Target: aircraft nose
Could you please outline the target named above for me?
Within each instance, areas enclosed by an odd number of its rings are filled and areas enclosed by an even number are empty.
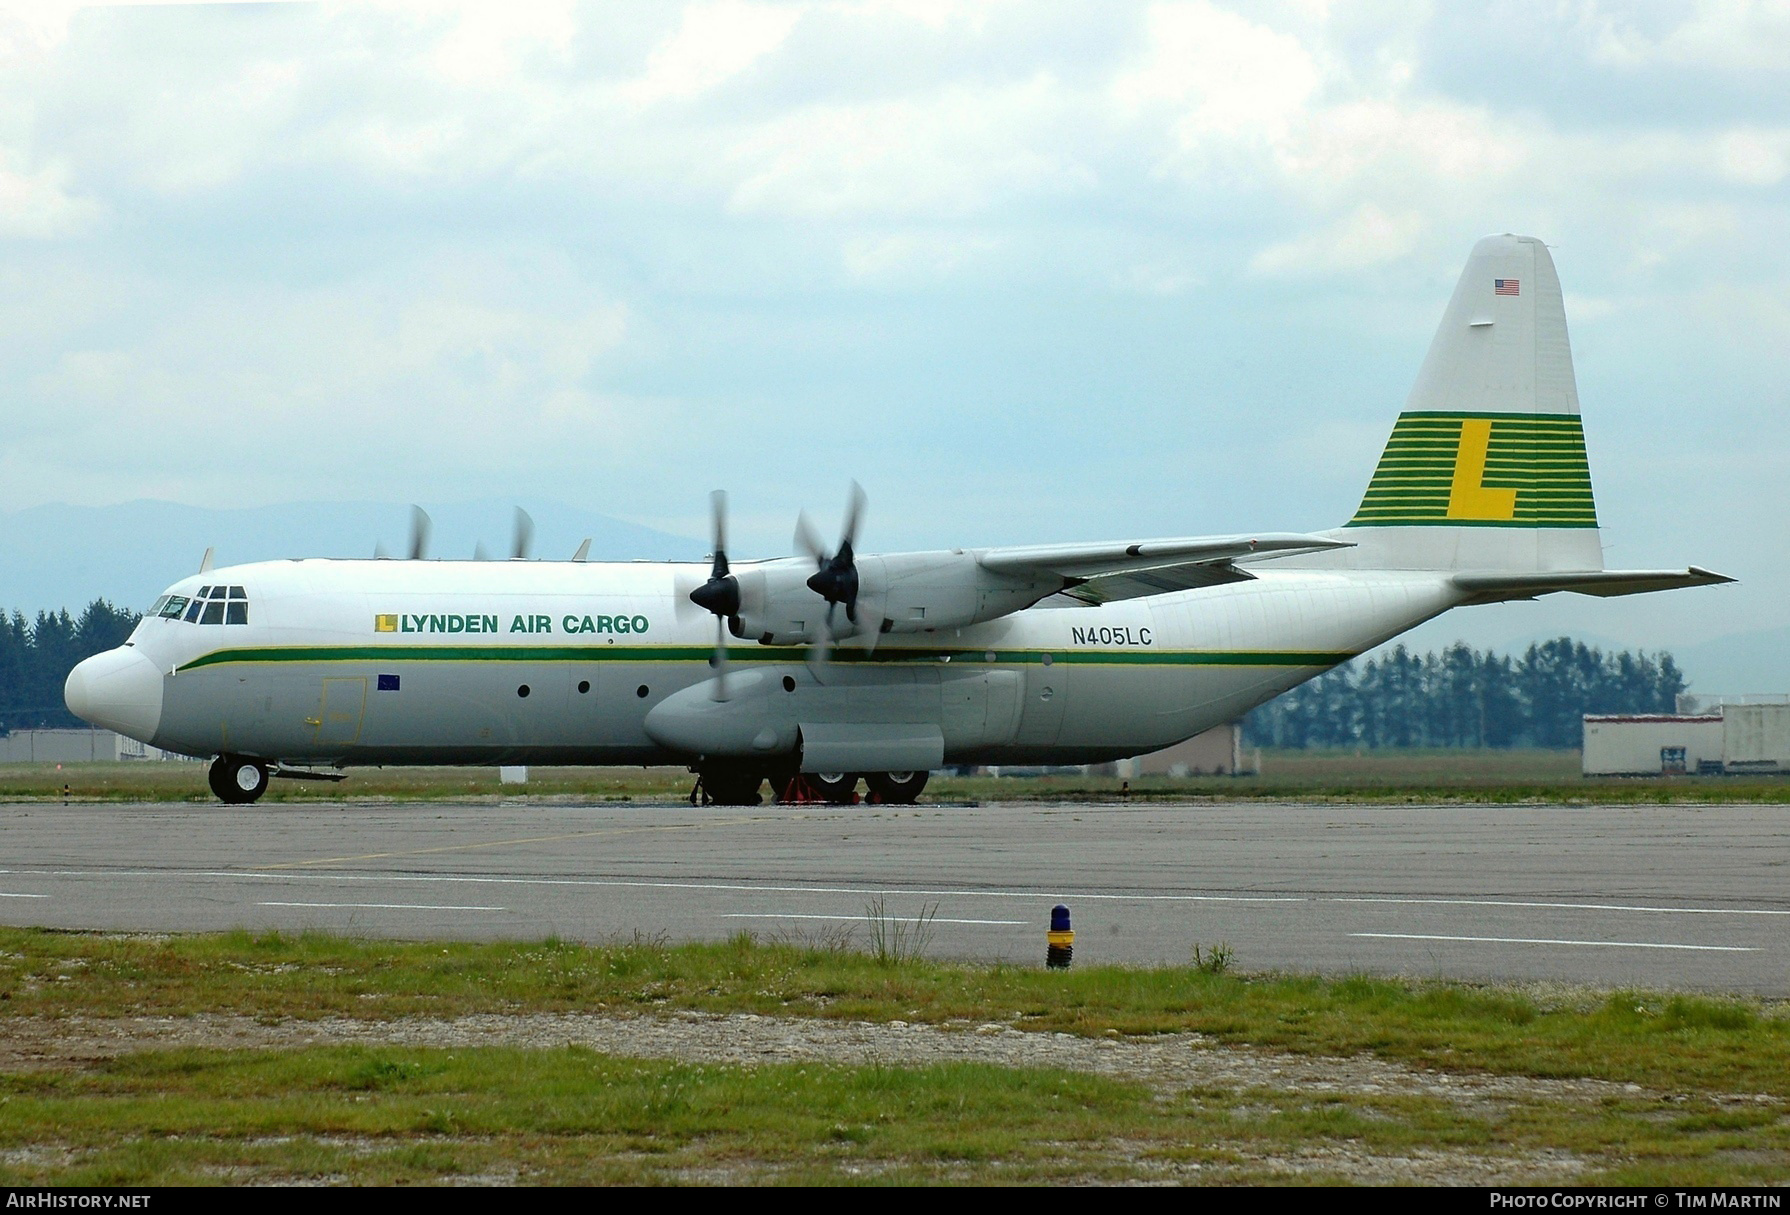
[[[121,647],[91,657],[74,666],[65,683],[64,696],[69,710],[82,719],[140,741],[150,742],[159,726],[162,709],[162,672],[147,658],[130,648]]]

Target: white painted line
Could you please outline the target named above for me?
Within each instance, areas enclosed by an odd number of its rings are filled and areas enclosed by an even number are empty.
[[[107,870],[103,871],[13,870],[18,874],[112,879],[120,877],[163,878],[211,878],[292,882],[332,882],[443,883],[588,888],[651,889],[907,897],[1010,898],[1158,903],[1329,904],[1387,904],[1451,906],[1475,906],[1622,912],[1777,917],[1790,916],[1790,909],[1724,908],[1422,897],[1311,895],[1160,894],[1054,890],[923,889],[876,886],[852,887],[579,878],[552,878],[441,874],[352,873],[303,870],[273,872],[255,871]]]
[[[442,911],[507,911],[506,907],[492,906],[439,905],[400,904],[382,903],[340,903],[265,901],[256,905],[268,907],[375,909],[408,909]]]
[[[484,876],[381,873],[333,873],[313,870],[273,871],[116,871],[34,871],[51,876],[90,877],[161,877],[245,879],[290,882],[304,881],[323,882],[455,883],[588,888],[651,889],[810,894],[843,894],[857,896],[1035,898],[1157,902],[1297,904],[1317,901],[1307,895],[1230,895],[1115,893],[1033,890],[1029,891],[903,888],[880,886],[852,887],[737,883]]]
[[[783,913],[721,913],[721,918],[790,919],[862,922],[867,920],[866,915],[834,915]],[[959,919],[942,917],[925,917],[925,923],[980,925],[1023,926],[1029,921],[1007,920]],[[891,917],[895,922],[902,923],[919,922],[906,920],[899,917]]]
[[[1357,932],[1348,935],[1355,937],[1386,939],[1462,942],[1556,945],[1729,952],[1758,952],[1757,947],[1750,947],[1611,941],[1516,938],[1414,934]]]
[[[1431,897],[1349,896],[1331,896],[1328,901],[1340,903],[1444,905],[1660,913],[1720,915],[1790,916],[1790,910],[1687,907],[1666,907],[1643,905],[1450,898]]]
[[[52,896],[45,894],[23,893],[8,893],[0,892],[0,898],[35,899],[46,899]]]

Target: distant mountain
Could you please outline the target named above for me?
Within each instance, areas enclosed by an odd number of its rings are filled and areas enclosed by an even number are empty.
[[[1687,675],[1693,691],[1706,694],[1790,693],[1790,626],[1726,636],[1675,650],[1675,657]]]
[[[103,507],[48,505],[0,515],[0,610],[79,609],[98,597],[142,611],[166,585],[197,569],[207,546],[215,548],[217,565],[291,557],[371,557],[377,541],[393,557],[406,554],[411,510],[407,504],[322,502],[235,509],[211,509],[158,501],[139,501]],[[534,520],[533,556],[568,559],[586,536],[592,539],[591,560],[697,560],[708,550],[706,542],[658,531],[552,501],[522,502]],[[429,556],[470,558],[479,543],[492,558],[509,556],[515,503],[503,499],[447,504],[422,504],[432,517]]]

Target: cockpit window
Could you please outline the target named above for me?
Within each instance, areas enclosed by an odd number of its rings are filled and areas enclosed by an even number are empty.
[[[244,625],[248,623],[248,598],[244,587],[219,584],[200,588],[192,599],[174,595],[167,596],[165,603],[158,601],[158,615],[171,618],[181,618],[191,623]]]

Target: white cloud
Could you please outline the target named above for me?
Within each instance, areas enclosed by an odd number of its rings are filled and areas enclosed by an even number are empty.
[[[1761,70],[1781,74],[1790,58],[1790,4],[1782,0],[1701,0],[1690,6],[1667,5],[1664,12],[1684,17],[1658,36],[1640,29],[1631,13],[1611,14],[1594,5],[1586,19],[1595,32],[1590,51],[1594,62],[1634,70],[1660,66],[1688,66],[1738,71]]]
[[[782,44],[802,15],[799,7],[748,3],[739,0],[719,0],[687,6],[679,29],[650,54],[643,77],[623,87],[621,96],[643,106],[670,100],[688,100],[699,97],[740,74]]]
[[[897,216],[947,218],[984,214],[1021,200],[1092,193],[1098,185],[1096,170],[1060,139],[1064,128],[1079,125],[1069,96],[1051,76],[1041,75],[1003,87],[958,86],[914,98],[850,105],[816,105],[771,118],[750,131],[730,150],[729,163],[740,176],[728,199],[737,211],[807,217]]]
[[[1148,51],[1141,61],[1118,74],[1112,85],[1112,97],[1122,115],[1136,115],[1165,105],[1177,112],[1172,127],[1183,151],[1194,150],[1209,138],[1278,140],[1305,108],[1321,82],[1320,68],[1307,47],[1296,39],[1199,0],[1186,3],[1156,5],[1147,13]]]
[[[91,228],[103,214],[103,207],[94,200],[71,195],[66,188],[67,171],[60,166],[47,166],[34,171],[13,169],[0,160],[0,238],[53,239],[77,235]]]
[[[1264,249],[1251,260],[1251,270],[1266,275],[1309,275],[1355,271],[1399,258],[1410,252],[1427,229],[1423,215],[1409,211],[1389,213],[1374,204],[1365,204],[1319,231]]]

